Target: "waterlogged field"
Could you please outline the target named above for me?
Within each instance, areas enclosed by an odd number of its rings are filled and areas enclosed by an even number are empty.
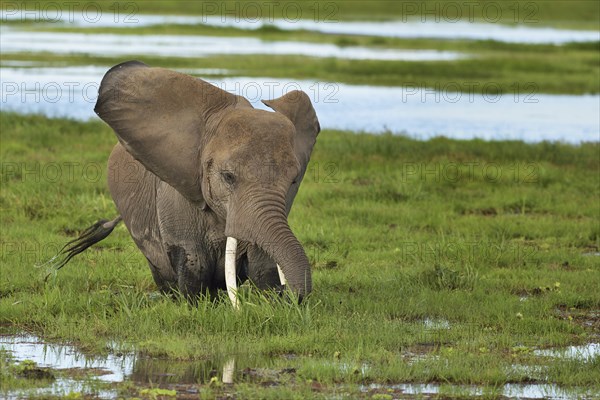
[[[493,83],[492,93],[548,94],[599,94],[600,56],[598,51],[600,15],[598,3],[591,1],[542,1],[480,2],[436,1],[399,2],[395,1],[344,2],[284,1],[274,4],[267,2],[191,2],[187,1],[113,2],[74,3],[71,8],[55,11],[56,3],[51,1],[23,2],[4,2],[2,13],[2,66],[22,62],[55,67],[99,65],[109,67],[125,59],[140,58],[150,65],[172,68],[206,68],[221,69],[220,76],[289,78],[381,86],[451,87],[452,91],[471,92],[474,84],[480,88],[487,83]]]
[[[0,398],[23,398],[307,398],[600,398],[600,155],[598,106],[600,102],[599,3],[590,1],[424,2],[368,1],[196,2],[178,1],[74,3],[54,22],[54,1],[14,2],[2,2],[0,79],[1,83]],[[314,293],[300,305],[245,285],[240,289],[242,308],[235,312],[225,294],[217,301],[200,301],[197,306],[158,293],[145,260],[121,224],[112,235],[56,272],[45,263],[67,242],[97,220],[118,215],[106,186],[106,162],[116,138],[105,124],[91,117],[98,81],[110,66],[131,58],[199,76],[245,96],[253,102],[283,94],[263,91],[293,83],[310,93],[323,128],[289,220],[313,267]],[[474,24],[455,23],[455,12]],[[262,88],[261,96],[246,89]]]
[[[2,273],[0,281],[0,323],[12,332],[32,332],[51,342],[68,341],[87,354],[115,356],[123,362],[119,371],[135,383],[96,379],[83,391],[149,397],[147,387],[171,390],[179,396],[215,396],[297,398],[309,396],[329,398],[348,393],[353,397],[394,398],[411,391],[473,394],[475,389],[489,397],[537,388],[537,395],[575,396],[599,394],[598,352],[587,344],[600,342],[598,164],[598,142],[576,146],[546,143],[459,141],[440,138],[423,141],[388,135],[379,136],[323,130],[289,222],[305,246],[314,270],[314,295],[299,305],[244,287],[240,312],[234,311],[225,295],[219,302],[201,302],[197,307],[158,294],[145,262],[122,225],[104,241],[57,273],[35,265],[49,259],[57,249],[96,219],[117,215],[105,183],[105,162],[115,139],[105,124],[2,114]],[[2,387],[4,393],[23,386],[22,363],[4,360]],[[572,345],[593,349],[587,357],[554,357],[542,351]],[[223,370],[232,359],[234,385],[223,385]],[[73,380],[65,370],[57,370],[56,379]]]

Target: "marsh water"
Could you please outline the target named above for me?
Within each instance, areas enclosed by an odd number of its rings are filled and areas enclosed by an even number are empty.
[[[570,42],[591,42],[600,40],[600,31],[561,29],[537,26],[536,20],[528,25],[510,25],[460,20],[452,18],[428,18],[424,20],[417,18],[407,18],[403,20],[381,21],[340,21],[331,13],[324,13],[317,18],[309,18],[312,16],[291,15],[286,18],[259,18],[205,15],[201,16],[166,15],[151,15],[128,13],[117,15],[113,13],[82,12],[64,13],[48,10],[37,12],[33,10],[24,13],[13,10],[2,10],[0,14],[0,21],[33,21],[56,25],[65,25],[79,27],[147,27],[167,24],[184,25],[197,25],[226,26],[249,30],[255,30],[271,26],[283,30],[307,30],[332,34],[364,35],[384,37],[478,40],[491,40],[510,43],[549,44],[562,44]]]
[[[440,135],[461,139],[479,138],[491,140],[513,139],[534,142],[547,140],[575,143],[600,140],[600,95],[551,95],[537,93],[534,86],[515,89],[515,93],[493,94],[493,85],[474,87],[471,92],[458,92],[453,85],[432,89],[412,87],[389,87],[345,84],[329,82],[258,77],[219,77],[227,71],[197,69],[181,71],[201,77],[225,90],[244,96],[257,108],[267,109],[259,100],[278,97],[294,89],[302,89],[311,97],[323,128],[375,133],[389,132],[424,139]],[[101,78],[109,67],[105,66],[50,67],[28,64],[7,66],[3,63],[0,70],[2,109],[26,114],[37,113],[52,117],[64,117],[85,120],[97,118],[93,111]]]
[[[492,81],[484,83],[471,82],[464,91],[465,82],[456,82],[424,88],[421,81],[402,87],[355,85],[333,82],[264,77],[246,77],[227,69],[202,69],[200,64],[197,69],[181,71],[207,80],[228,91],[247,97],[255,107],[266,108],[259,100],[278,97],[294,89],[302,89],[311,97],[323,128],[375,133],[389,132],[424,139],[440,135],[460,139],[480,138],[489,140],[560,141],[575,143],[600,140],[600,95],[552,95],[539,93],[536,83],[516,85],[508,92],[498,94],[500,86]],[[50,11],[22,13],[9,9],[0,13],[1,20],[13,22],[0,27],[0,45],[3,55],[44,54],[102,56],[114,56],[123,60],[148,56],[173,57],[202,57],[222,54],[291,55],[357,60],[402,60],[406,62],[445,62],[474,56],[467,53],[419,49],[402,50],[291,41],[268,41],[247,37],[224,37],[189,35],[146,35],[85,33],[86,28],[155,26],[167,24],[235,26],[242,29],[256,29],[271,25],[283,30],[310,30],[318,32],[394,37],[425,37],[447,39],[486,40],[526,43],[548,43],[587,42],[600,40],[599,31],[578,31],[522,25],[512,26],[489,23],[450,21],[327,21],[276,19],[271,20],[230,18],[223,19],[213,16],[117,15],[106,13],[92,16],[76,12],[54,15]],[[52,117],[66,117],[81,120],[97,118],[93,110],[101,78],[111,65],[70,66],[3,59],[0,63],[1,109],[25,114],[37,113]],[[78,32],[43,31],[44,27],[73,26],[81,28]],[[28,30],[26,21],[37,23],[38,30]]]
[[[43,386],[30,389],[19,389],[1,394],[8,399],[26,397],[31,394],[61,396],[74,392],[109,399],[120,397],[116,385],[122,382],[130,382],[142,386],[150,385],[173,388],[180,394],[198,394],[198,385],[208,384],[213,378],[225,383],[255,381],[276,384],[282,375],[295,374],[297,358],[288,356],[289,367],[274,369],[271,359],[249,359],[239,354],[225,356],[219,360],[183,361],[153,359],[138,355],[132,348],[125,350],[115,344],[106,356],[88,356],[72,345],[48,343],[33,334],[24,334],[0,336],[0,349],[7,352],[17,362],[28,360],[34,361],[39,367],[57,371],[57,378]],[[511,398],[546,399],[571,399],[574,394],[586,396],[587,388],[563,388],[554,384],[508,384],[494,388],[462,385],[397,383],[393,384],[366,384],[359,387],[365,393],[381,390],[391,390],[405,394],[433,395],[442,392],[459,393],[463,396],[479,396],[490,393]],[[536,354],[543,357],[570,358],[589,360],[600,355],[600,343],[591,343],[586,345],[557,349],[535,350]],[[424,330],[433,323],[445,325],[438,321],[425,320]],[[339,363],[340,371],[347,367],[344,363]],[[364,365],[362,373],[369,370],[369,365]]]
[[[168,35],[127,35],[49,32],[26,32],[3,27],[0,31],[0,44],[4,53],[15,53],[50,52],[57,54],[84,54],[92,56],[139,56],[184,57],[202,57],[218,55],[246,55],[259,54],[267,56],[272,55],[297,55],[326,58],[331,57],[346,59],[375,60],[434,61],[454,60],[468,57],[468,55],[449,51],[421,50],[372,49],[364,47],[342,47],[331,44],[296,42],[298,41],[267,41],[255,38],[241,37],[231,37]]]

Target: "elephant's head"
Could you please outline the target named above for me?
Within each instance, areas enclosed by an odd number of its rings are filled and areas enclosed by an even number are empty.
[[[130,154],[161,179],[172,186],[191,202],[207,212],[214,212],[225,221],[225,237],[247,242],[259,246],[281,267],[290,288],[301,297],[310,292],[312,284],[309,261],[302,247],[288,225],[287,216],[307,166],[312,149],[320,129],[316,115],[308,96],[303,92],[295,91],[277,99],[263,102],[276,112],[254,109],[246,99],[227,92],[202,80],[169,70],[148,67],[143,63],[132,61],[114,67],[103,77],[95,112],[114,129],[120,142]]]

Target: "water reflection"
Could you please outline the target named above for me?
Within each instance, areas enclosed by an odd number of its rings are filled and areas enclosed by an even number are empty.
[[[441,87],[437,90],[406,87],[389,87],[341,84],[315,81],[241,77],[209,78],[201,71],[185,70],[186,74],[198,72],[207,80],[223,89],[247,97],[256,108],[268,109],[259,100],[278,97],[294,89],[302,89],[311,97],[323,128],[378,133],[384,132],[401,133],[424,139],[440,135],[460,139],[481,138],[490,140],[513,139],[534,142],[546,140],[575,143],[600,140],[600,95],[550,95],[520,91],[498,95],[487,91],[491,89],[479,86],[469,93],[453,92],[453,86]],[[101,78],[108,67],[91,66],[56,68],[0,68],[2,110],[25,114],[38,113],[51,117],[67,117],[82,120],[96,118],[93,110]]]
[[[190,36],[164,35],[132,35],[43,32],[33,32],[21,31],[9,28],[0,28],[0,45],[3,54],[33,53],[48,52],[55,54],[76,54],[102,57],[139,55],[169,57],[205,57],[217,55],[298,55],[323,58],[332,57],[345,59],[368,60],[441,61],[455,60],[468,57],[456,52],[429,50],[412,50],[376,49],[355,46],[349,47],[342,47],[331,44],[310,43],[291,41],[264,41],[260,39],[243,37]]]
[[[39,367],[57,370],[69,371],[41,388],[23,389],[1,393],[4,399],[18,399],[31,396],[65,396],[72,392],[76,392],[100,398],[119,398],[118,391],[98,386],[98,382],[116,383],[128,380],[140,385],[168,385],[172,384],[185,385],[207,384],[215,378],[231,385],[236,379],[236,359],[231,357],[220,360],[190,361],[176,361],[157,358],[141,357],[132,352],[124,353],[117,351],[104,357],[93,357],[85,355],[72,345],[50,344],[33,335],[26,334],[22,335],[0,336],[0,349],[7,351],[17,363],[26,360],[34,361]],[[269,365],[268,360],[264,360],[261,365]],[[74,377],[68,377],[78,370]]]
[[[266,25],[271,25],[284,30],[305,30],[321,32],[329,34],[362,35],[401,38],[427,38],[449,40],[491,40],[510,43],[539,44],[564,44],[570,42],[592,42],[600,40],[600,31],[585,31],[523,26],[511,26],[498,23],[488,23],[457,21],[441,21],[413,19],[390,21],[333,21],[329,22],[309,20],[289,21],[278,19],[271,22],[260,21],[243,21],[235,22],[230,19],[225,21],[220,17],[210,17],[204,17],[206,24],[217,26],[227,25],[245,29],[258,29]]]
[[[222,382],[228,384],[233,384],[234,382],[235,362],[235,358],[229,358],[225,363],[223,366]]]
[[[157,26],[166,24],[226,26],[249,30],[254,30],[270,26],[283,30],[306,30],[334,34],[379,36],[379,37],[452,39],[475,40],[491,40],[512,43],[551,44],[562,44],[570,42],[591,42],[600,40],[600,32],[594,31],[558,29],[545,27],[520,25],[514,26],[492,23],[441,20],[437,21],[430,19],[423,22],[419,19],[413,19],[390,21],[341,21],[324,17],[319,19],[236,18],[232,16],[199,16],[127,14],[117,15],[111,12],[88,15],[81,12],[59,14],[35,12],[33,9],[26,13],[18,10],[5,10],[0,13],[1,21],[33,21],[51,24],[63,24],[83,28],[106,27],[118,27],[123,28]]]
[[[217,360],[191,361],[176,361],[156,358],[140,357],[136,361],[131,374],[126,378],[134,382],[146,384],[209,384],[214,378],[224,383],[234,383],[236,375],[236,362],[234,357],[230,357]]]
[[[127,379],[139,383],[158,383],[203,384],[208,383],[215,377],[226,383],[233,383],[236,376],[236,359],[249,363],[242,355],[226,357],[219,359],[187,361],[177,361],[166,359],[138,356],[133,352],[124,352],[117,350],[106,356],[88,356],[71,345],[56,344],[48,343],[33,335],[20,335],[0,336],[0,348],[8,352],[17,361],[31,360],[41,367],[57,369],[76,369],[93,371],[94,378],[107,382],[121,382]],[[272,363],[268,360],[260,360],[261,366],[267,367]]]
[[[413,395],[417,396],[428,395],[438,395],[442,394],[454,398],[478,397],[482,396],[486,397],[491,395],[494,398],[540,399],[567,400],[575,398],[593,398],[598,393],[590,388],[586,389],[582,388],[564,388],[554,384],[506,384],[499,387],[489,387],[443,384],[434,383],[430,384],[393,384],[387,385],[377,384],[361,385],[361,391],[366,393],[371,392],[380,392],[383,390],[387,392],[399,392],[405,395]]]
[[[4,349],[10,352],[17,361],[31,360],[41,367],[49,367],[57,369],[90,369],[98,370],[102,372],[98,379],[108,382],[119,382],[124,380],[132,372],[136,357],[132,354],[124,354],[118,355],[110,354],[105,357],[90,357],[85,355],[71,345],[50,344],[33,335],[24,335],[20,336],[0,336],[0,348]]]
[[[76,379],[66,376],[61,376],[41,388],[23,389],[1,394],[8,399],[19,399],[34,396],[65,396],[73,392],[82,393],[99,398],[117,398],[117,392],[103,387],[99,388],[97,382],[122,382],[131,372],[135,363],[135,354],[123,354],[119,355],[111,354],[105,357],[91,357],[84,355],[73,346],[46,343],[36,336],[26,334],[15,336],[0,336],[0,349],[8,352],[12,358],[19,362],[26,360],[33,360],[38,366],[62,370],[78,370],[84,372],[83,378]]]
[[[198,389],[192,385],[205,385],[216,379],[228,384],[244,381],[260,383],[268,382],[277,383],[287,375],[296,373],[296,368],[273,369],[274,359],[249,360],[240,354],[223,358],[219,360],[189,361],[180,361],[136,356],[134,353],[112,354],[105,357],[90,357],[80,352],[74,346],[50,344],[33,335],[22,335],[18,336],[0,336],[0,348],[9,352],[16,361],[33,360],[39,365],[56,369],[64,369],[101,370],[105,375],[92,374],[88,379],[60,378],[41,389],[26,389],[3,393],[4,398],[12,399],[27,397],[31,395],[62,396],[75,391],[100,398],[117,398],[119,395],[116,390],[99,389],[94,385],[94,381],[114,382],[131,381],[138,385],[166,386],[183,385],[176,388],[196,394]],[[432,395],[452,393],[463,396],[480,396],[492,393],[496,396],[538,399],[542,398],[561,399],[571,399],[575,393],[579,396],[590,397],[594,395],[592,388],[564,388],[552,383],[536,384],[506,384],[499,387],[468,386],[464,385],[404,383],[400,384],[373,384],[359,386],[364,393],[380,393],[383,389],[387,394],[396,392],[406,395]],[[536,354],[565,358],[587,359],[598,356],[599,345],[593,343],[582,346],[570,347],[549,352],[545,350],[537,350]],[[352,366],[344,363],[334,363],[342,371],[348,372]],[[368,365],[363,364],[359,372],[365,374],[368,370]],[[241,369],[238,365],[254,367]]]
[[[588,344],[577,346],[569,346],[565,348],[557,349],[547,349],[535,350],[534,354],[540,356],[556,358],[573,359],[583,361],[590,361],[596,358],[600,357],[600,343],[588,343]]]

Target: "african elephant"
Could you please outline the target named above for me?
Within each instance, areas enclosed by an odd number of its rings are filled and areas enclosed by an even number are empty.
[[[235,289],[236,280],[249,279],[260,288],[281,289],[284,277],[288,287],[301,299],[312,290],[311,269],[305,251],[289,227],[287,217],[305,172],[320,126],[310,99],[304,92],[294,91],[276,99],[262,102],[276,112],[256,109],[244,98],[225,91],[202,80],[170,70],[150,67],[138,61],[129,61],[111,68],[102,79],[95,111],[116,133],[118,141],[110,156],[108,164],[108,186],[120,215],[113,221],[101,221],[89,229],[64,252],[69,258],[109,235],[116,224],[122,219],[137,246],[147,259],[155,282],[164,293],[177,290],[191,299],[202,293],[216,294],[218,289]]]

